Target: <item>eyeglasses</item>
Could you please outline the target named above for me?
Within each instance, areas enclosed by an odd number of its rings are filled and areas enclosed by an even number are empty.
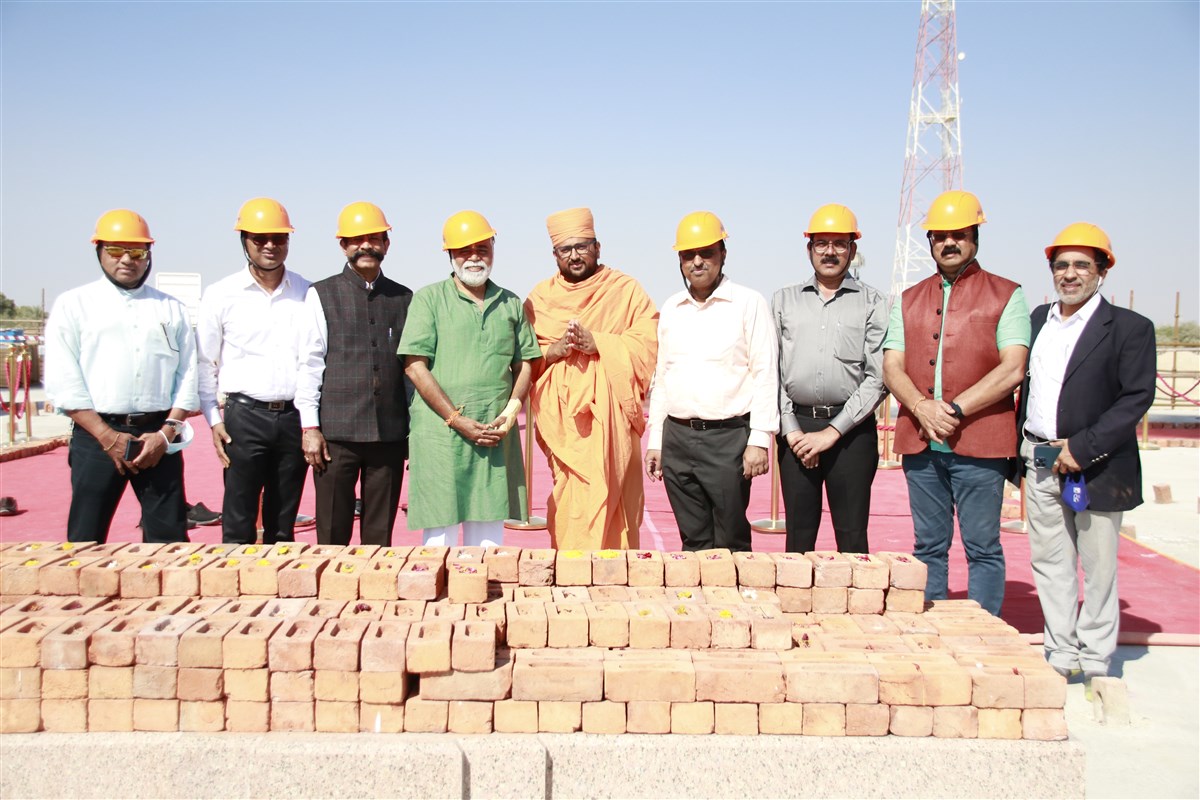
[[[970,234],[970,230],[959,230],[955,231],[932,231],[927,234],[930,241],[938,243],[942,243],[948,239],[958,242],[965,241]]]
[[[558,246],[553,248],[557,256],[561,258],[567,258],[571,256],[573,252],[581,254],[587,253],[591,246],[595,244],[597,240],[593,239],[571,245]]]
[[[1087,273],[1092,272],[1095,266],[1093,263],[1084,261],[1055,261],[1050,264],[1051,271],[1057,274],[1065,272],[1068,268],[1072,268],[1079,273]]]
[[[681,262],[687,262],[692,261],[698,256],[704,261],[712,260],[718,252],[718,249],[714,247],[690,250],[683,250],[678,253]]]
[[[285,233],[277,233],[273,234],[247,234],[246,239],[254,243],[256,246],[261,247],[269,243],[277,245],[287,245],[289,241],[289,234]]]
[[[851,243],[847,240],[813,240],[812,247],[817,253],[825,253],[831,250],[837,253],[842,254],[847,252]]]
[[[126,253],[134,260],[141,260],[147,258],[150,252],[149,248],[129,248],[112,245],[102,247],[106,254],[115,259],[122,259]]]

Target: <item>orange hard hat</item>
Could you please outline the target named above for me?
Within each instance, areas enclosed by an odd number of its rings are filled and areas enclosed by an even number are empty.
[[[832,233],[849,234],[854,239],[858,239],[862,236],[859,230],[856,216],[848,207],[838,204],[828,204],[819,208],[811,217],[808,229],[804,232],[804,236],[809,237],[818,233]]]
[[[352,238],[369,234],[392,230],[392,226],[388,223],[382,210],[377,206],[369,202],[359,201],[348,205],[339,213],[336,238]]]
[[[939,230],[946,231],[960,230],[986,223],[986,219],[979,200],[973,193],[959,190],[953,190],[942,193],[934,200],[921,226],[924,230],[931,231]]]
[[[1051,245],[1044,249],[1047,259],[1053,258],[1053,253],[1057,248],[1071,246],[1085,246],[1103,251],[1108,257],[1109,262],[1108,267],[1115,266],[1116,259],[1113,253],[1110,238],[1104,230],[1094,224],[1083,222],[1079,222],[1070,224],[1058,234]]]
[[[250,233],[290,233],[294,232],[288,213],[282,204],[270,198],[260,197],[246,201],[239,211],[234,230]]]
[[[675,251],[689,250],[706,246],[727,239],[728,235],[720,219],[713,212],[703,211],[688,213],[677,226],[676,241],[673,247]]]
[[[114,209],[106,212],[97,220],[91,242],[95,244],[101,241],[151,243],[155,241],[151,236],[148,224],[144,218],[132,210],[126,209]]]
[[[451,215],[446,221],[443,228],[443,250],[456,250],[495,237],[497,233],[483,215],[476,211],[464,210]]]

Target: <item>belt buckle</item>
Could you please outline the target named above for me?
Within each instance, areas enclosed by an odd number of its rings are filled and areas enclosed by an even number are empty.
[[[286,401],[278,400],[274,401],[267,401],[265,405],[268,411],[277,412],[285,410]]]
[[[705,420],[701,419],[692,419],[688,422],[692,430],[703,431],[707,430],[707,424]]]

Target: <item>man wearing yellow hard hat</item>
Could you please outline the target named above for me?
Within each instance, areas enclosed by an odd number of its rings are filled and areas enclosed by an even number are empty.
[[[313,467],[316,502],[316,531],[319,544],[349,545],[354,522],[357,488],[361,480],[360,542],[367,545],[391,546],[407,450],[408,412],[402,365],[395,354],[413,291],[383,274],[382,265],[390,246],[390,226],[379,206],[362,201],[349,204],[339,214],[336,234],[346,261],[339,273],[311,285],[305,301],[311,312],[308,349],[302,362],[295,400],[300,416],[305,460]]]
[[[778,451],[779,475],[786,512],[787,552],[809,552],[815,548],[825,493],[839,552],[869,553],[868,532],[872,485],[878,465],[878,445],[874,411],[884,396],[882,343],[887,327],[887,300],[881,292],[848,274],[861,237],[856,216],[844,205],[828,203],[815,211],[804,233],[813,274],[807,281],[777,290],[772,299],[772,312],[780,345],[780,439]]]
[[[545,358],[535,362],[531,398],[539,444],[550,466],[554,484],[547,502],[548,529],[554,548],[573,550],[637,548],[644,503],[640,438],[645,429],[644,401],[655,366],[658,312],[637,280],[601,263],[601,250],[591,210],[581,207],[553,213],[546,220],[558,272],[535,286],[524,306]]]
[[[153,239],[145,219],[129,209],[116,209],[101,215],[91,240],[102,271],[101,279],[63,293],[55,302],[46,327],[46,392],[53,405],[74,422],[69,455],[72,491],[67,530],[68,541],[106,541],[115,511],[127,485],[132,484],[142,508],[141,525],[145,542],[188,541],[180,436],[187,416],[198,408],[196,351],[187,311],[179,301],[145,284],[150,273]]]
[[[222,523],[223,542],[239,544],[255,543],[257,535],[256,523],[261,499],[264,544],[293,541],[297,513],[307,468],[301,447],[300,417],[294,403],[301,356],[301,331],[308,327],[310,315],[303,302],[310,282],[285,267],[293,227],[286,209],[277,201],[262,196],[248,201],[240,208],[234,228],[238,232],[245,265],[231,275],[209,286],[202,298],[197,325],[201,409],[212,429],[214,447],[225,471]],[[225,395],[224,414],[219,405],[219,395]]]
[[[751,530],[746,515],[752,479],[769,471],[768,448],[779,424],[777,344],[767,303],[759,293],[734,283],[724,272],[727,233],[721,220],[710,211],[686,214],[677,227],[675,248],[685,289],[669,297],[659,313],[657,366],[650,401],[645,468],[650,480],[663,480],[685,550],[724,548],[739,552],[751,550]]]
[[[968,566],[968,596],[992,614],[999,615],[1005,591],[1005,561],[1000,539],[1000,518],[1004,483],[1017,450],[1013,392],[1024,376],[1030,329],[1027,305],[1020,285],[983,270],[977,259],[981,225],[987,222],[977,196],[965,191],[947,191],[934,200],[924,220],[936,273],[905,290],[893,305],[884,346],[884,382],[900,404],[895,433],[895,452],[902,454],[914,526],[914,555],[928,566],[927,601],[947,597],[948,557],[953,535],[955,510]]]
[[[481,213],[463,210],[449,217],[443,227],[443,248],[450,260],[451,276],[415,292],[397,352],[405,361],[405,371],[417,391],[411,402],[411,448],[408,528],[424,529],[423,544],[457,546],[460,523],[465,546],[495,546],[503,543],[504,519],[526,517],[527,511],[525,478],[519,436],[510,434],[531,384],[531,362],[542,357],[519,298],[490,279],[494,263],[496,231]]]
[[[1101,295],[1100,286],[1117,261],[1107,233],[1091,223],[1075,223],[1066,227],[1045,250],[1057,300],[1032,312],[1032,341],[1029,368],[1021,389],[1018,419],[1021,454],[1024,462],[1032,569],[1044,620],[1044,652],[1049,663],[1064,677],[1081,670],[1090,689],[1090,679],[1107,675],[1118,637],[1117,553],[1122,513],[1142,504],[1142,482],[1136,428],[1154,400],[1156,373],[1155,333],[1151,321],[1134,312],[1111,305]],[[1080,609],[1077,570],[1084,571],[1084,600]]]

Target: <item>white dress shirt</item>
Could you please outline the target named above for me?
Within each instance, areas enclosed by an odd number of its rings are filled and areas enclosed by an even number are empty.
[[[1086,325],[1099,306],[1101,296],[1097,292],[1084,305],[1068,318],[1062,319],[1059,302],[1051,304],[1045,323],[1038,334],[1030,355],[1030,386],[1025,427],[1030,434],[1047,439],[1057,439],[1057,406],[1070,358]]]
[[[179,301],[146,284],[132,291],[118,288],[104,277],[87,285],[67,291],[56,300],[47,324],[45,386],[47,394],[58,410],[94,410],[100,413],[121,414],[163,411],[173,408],[198,410],[196,348],[186,309]]]
[[[311,282],[288,270],[274,292],[268,292],[256,282],[247,266],[236,273],[213,284],[204,293],[200,307],[197,331],[199,362],[199,392],[201,409],[211,426],[222,422],[217,400],[218,393],[239,393],[264,402],[294,399],[301,356],[312,313],[305,307],[304,299]]]
[[[658,331],[658,356],[650,402],[647,449],[661,449],[664,422],[668,416],[684,419],[722,420],[750,413],[750,445],[767,448],[779,425],[778,401],[778,347],[771,312],[763,296],[725,277],[705,302],[697,302],[686,289],[671,296],[661,310]]]

